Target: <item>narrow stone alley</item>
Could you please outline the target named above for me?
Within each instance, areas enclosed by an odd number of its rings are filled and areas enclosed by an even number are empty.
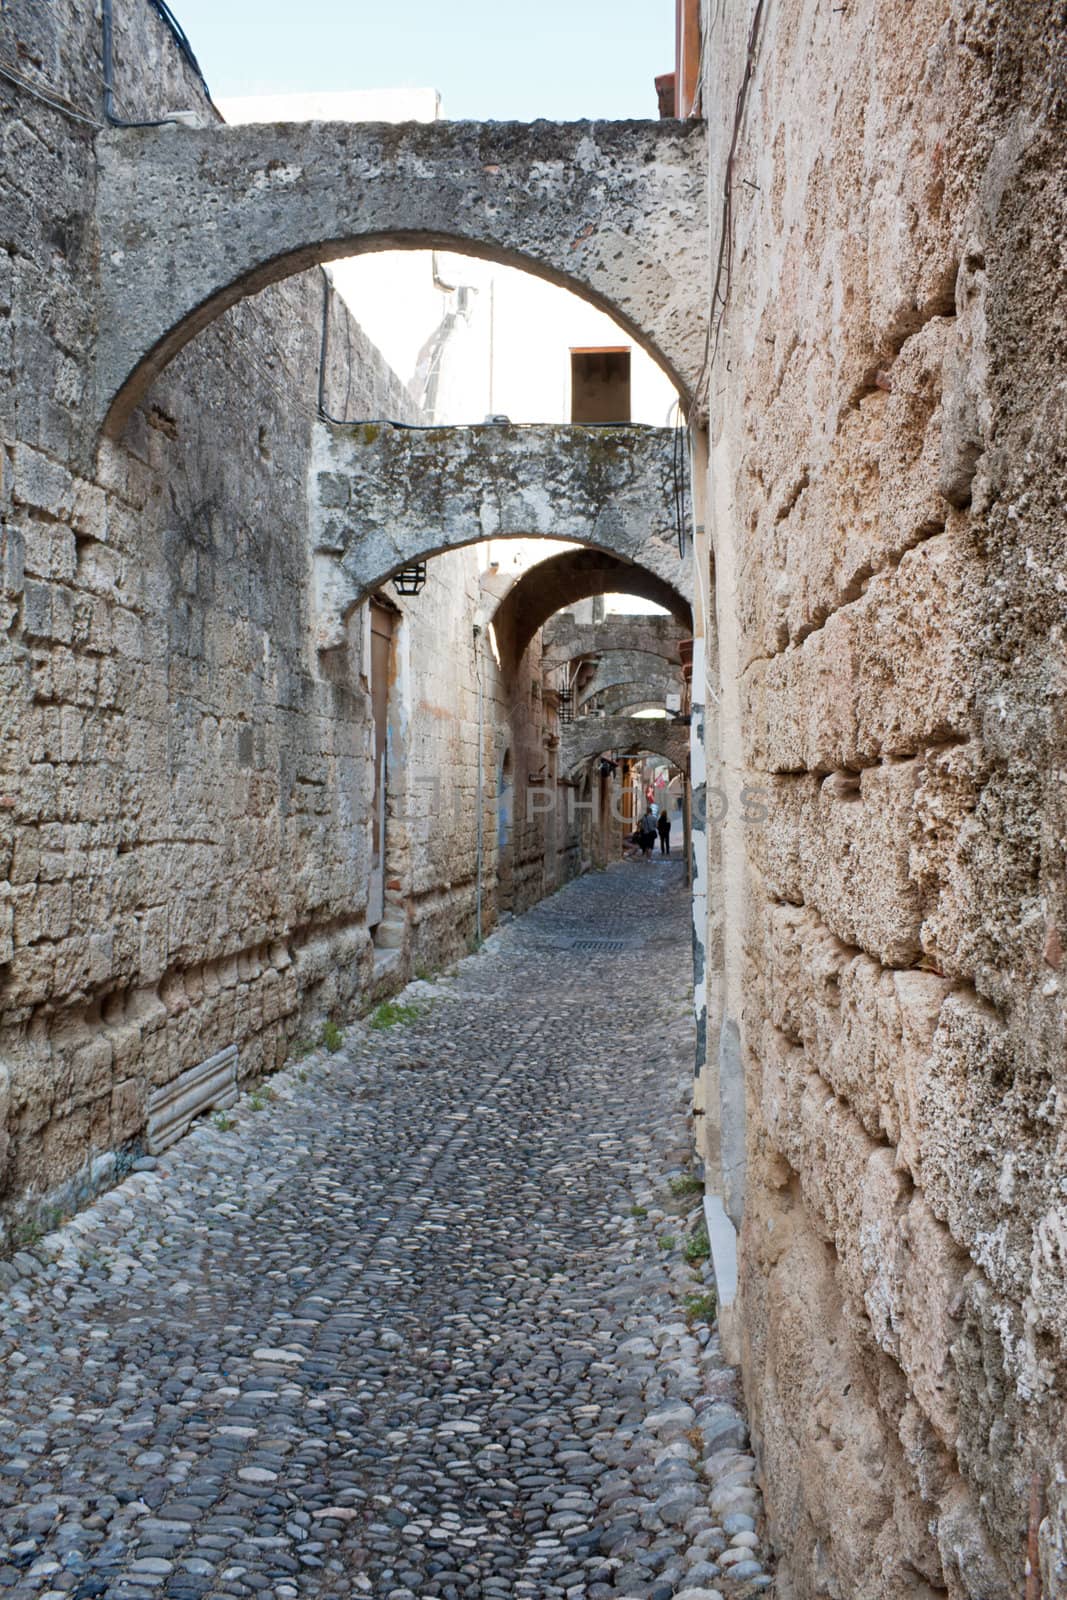
[[[760,1544],[760,1506],[732,1369],[723,1366],[710,1314],[710,1274],[701,1257],[700,1188],[688,1168],[692,1043],[688,902],[681,862],[656,860],[588,875],[502,930],[450,973],[420,982],[351,1029],[335,1052],[320,1047],[211,1121],[9,1264],[0,1340],[0,1589],[19,1596],[330,1597],[610,1600],[753,1595],[771,1586]]]

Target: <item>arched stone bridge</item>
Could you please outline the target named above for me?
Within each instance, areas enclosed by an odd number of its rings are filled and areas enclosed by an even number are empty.
[[[632,425],[599,427],[560,425],[405,428],[376,424],[335,425],[322,422],[317,428],[311,483],[311,520],[320,647],[338,643],[346,612],[406,564],[485,539],[536,537],[572,540],[650,572],[688,602],[692,592],[691,561],[679,555],[672,478],[673,431]]]
[[[645,686],[629,684],[617,686],[606,692],[601,702],[600,710],[606,717],[625,716],[629,717],[641,712],[652,710],[661,711],[665,709],[663,695],[656,696]]]
[[[641,700],[662,706],[666,695],[673,691],[681,695],[684,689],[680,666],[672,666],[661,657],[645,652],[608,650],[601,653],[589,678],[578,689],[578,704],[582,705],[596,696],[618,689],[634,689],[629,701]]]
[[[606,551],[581,547],[560,552],[530,567],[501,599],[493,618],[499,646],[508,659],[517,662],[538,631],[561,610],[589,598],[611,594],[632,594],[663,608],[687,637],[692,635],[692,604],[670,583],[644,567]]]
[[[703,128],[697,123],[639,121],[610,123],[327,123],[108,130],[98,136],[97,222],[100,268],[97,342],[87,423],[115,435],[160,370],[188,340],[234,302],[295,271],[365,250],[445,248],[519,266],[572,290],[615,317],[671,376],[685,397],[694,393],[702,363],[709,274]]]
[[[638,652],[657,656],[677,665],[680,661],[679,645],[691,636],[672,616],[610,614],[601,621],[593,623],[577,623],[572,615],[564,611],[551,619],[543,633],[543,665],[547,668],[580,658],[610,651]]]
[[[570,776],[585,762],[605,752],[614,752],[620,755],[634,755],[647,751],[663,756],[684,773],[688,771],[689,743],[689,726],[685,723],[663,718],[613,717],[589,716],[561,727],[558,766],[561,775]]]

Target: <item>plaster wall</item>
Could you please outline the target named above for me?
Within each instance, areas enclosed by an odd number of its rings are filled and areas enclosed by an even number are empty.
[[[726,176],[732,185],[730,274],[712,322],[707,499],[718,608],[717,736],[710,773],[727,809],[711,884],[723,907],[716,1081],[707,1103],[723,1135],[711,1165],[733,1219],[741,1222],[745,1382],[786,1600],[819,1595],[995,1600],[1022,1592],[1033,1474],[1040,1494],[1042,1594],[1067,1594],[1064,1217],[1067,1094],[1064,991],[1064,322],[1049,293],[1064,278],[1063,36],[1052,5],[857,2],[841,9],[793,0],[763,9],[732,165],[733,115],[748,53],[750,15],[719,6],[706,20],[713,248]]]

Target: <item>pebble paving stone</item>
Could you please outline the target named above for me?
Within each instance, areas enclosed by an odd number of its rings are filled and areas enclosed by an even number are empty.
[[[326,1600],[439,1596],[447,1600],[743,1600],[773,1587],[735,1371],[723,1365],[714,1328],[685,1310],[710,1273],[684,1259],[700,1221],[699,1193],[677,1194],[691,1155],[686,1123],[692,1060],[688,902],[679,862],[629,863],[581,879],[499,932],[448,975],[405,991],[419,1014],[383,1029],[357,1023],[335,1054],[320,1050],[271,1079],[272,1098],[241,1102],[228,1129],[209,1120],[4,1269],[0,1339],[0,1595],[109,1600]]]

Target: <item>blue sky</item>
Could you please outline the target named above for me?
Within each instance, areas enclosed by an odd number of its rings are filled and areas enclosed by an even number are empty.
[[[448,118],[500,119],[654,117],[657,113],[653,77],[673,69],[674,0],[451,0],[259,0],[169,0],[189,38],[214,96],[409,86],[438,88]]]

